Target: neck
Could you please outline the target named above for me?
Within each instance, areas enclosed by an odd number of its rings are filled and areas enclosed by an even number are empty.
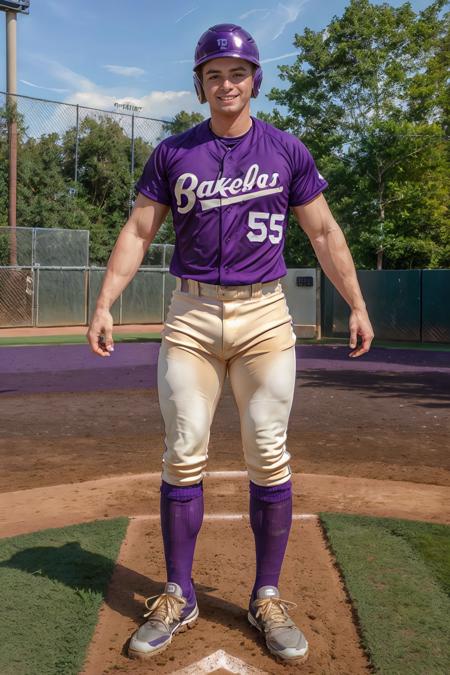
[[[251,128],[252,124],[249,109],[247,108],[235,116],[226,115],[222,115],[215,112],[211,113],[210,127],[214,134],[223,137],[234,137],[243,135]]]

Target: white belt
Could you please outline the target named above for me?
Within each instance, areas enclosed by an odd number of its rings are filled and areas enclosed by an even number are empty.
[[[181,291],[200,296],[206,296],[221,299],[248,298],[257,297],[274,292],[281,289],[280,279],[267,282],[244,285],[234,285],[230,286],[210,284],[191,279],[184,279],[176,277],[176,289]]]

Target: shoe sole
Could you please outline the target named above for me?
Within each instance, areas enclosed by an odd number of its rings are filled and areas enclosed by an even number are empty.
[[[174,636],[178,633],[183,633],[190,629],[194,628],[197,623],[199,614],[198,608],[197,606],[196,614],[191,618],[179,624],[179,626],[174,629],[167,642],[153,650],[146,652],[135,650],[129,647],[127,651],[129,657],[133,659],[144,660],[151,658],[156,655],[161,653],[167,649],[171,643]]]
[[[268,650],[272,655],[276,657],[279,662],[283,663],[287,663],[296,662],[294,663],[304,662],[307,660],[309,653],[309,647],[305,654],[293,657],[286,657],[271,648],[267,643],[267,641],[265,641],[266,646]],[[247,617],[250,624],[263,634],[262,630],[253,616],[249,611]]]

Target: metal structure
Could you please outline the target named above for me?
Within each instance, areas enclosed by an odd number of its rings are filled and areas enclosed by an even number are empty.
[[[17,168],[17,124],[15,112],[15,101],[14,96],[17,92],[17,60],[16,55],[17,13],[29,13],[29,0],[9,1],[0,1],[0,10],[5,11],[6,27],[6,71],[7,105],[9,112],[7,121],[9,150],[8,175],[8,223],[11,228],[10,261],[12,265],[16,264],[16,235],[15,231],[16,223]]]
[[[29,12],[30,0],[20,0],[16,1],[8,0],[0,0],[0,10],[18,13],[23,13],[28,14]]]
[[[374,330],[377,339],[417,342],[450,342],[450,316],[447,299],[450,293],[450,269],[444,270],[404,270],[358,271],[358,278]],[[327,337],[348,337],[349,307],[327,278],[323,274],[322,285],[322,334]]]
[[[10,234],[10,229],[4,226],[0,231],[0,327],[78,325],[85,325],[89,322],[106,268],[89,266],[89,232],[85,230],[68,230],[52,228],[17,228],[17,265],[8,265]],[[114,305],[112,311],[115,323],[161,323],[164,319],[175,280],[167,273],[174,246],[154,244],[145,257],[142,265],[136,276]]]
[[[96,267],[89,264],[89,232],[85,230],[74,230],[51,228],[17,228],[17,266],[8,265],[10,233],[9,228],[0,226],[0,327],[80,325],[87,325],[92,316],[104,273],[105,267]],[[162,323],[166,317],[172,292],[175,287],[175,279],[168,271],[175,246],[166,244],[153,244],[147,252],[135,277],[111,308],[115,325],[135,323]],[[314,269],[290,269],[282,281],[297,334],[303,337],[316,337],[318,321],[316,310],[317,304],[319,271]],[[299,279],[308,281],[299,286]]]
[[[139,139],[153,146],[168,133],[164,130],[171,127],[170,121],[115,110],[111,111],[45,99],[15,94],[11,98],[15,101],[17,113],[20,117],[25,128],[23,142],[32,139],[39,139],[50,134],[57,134],[61,143],[69,130],[73,132],[74,153],[73,180],[75,184],[79,178],[78,168],[79,158],[80,128],[84,120],[88,118],[101,122],[109,119],[117,123],[121,128],[123,132],[130,140],[130,174],[134,171],[133,157],[135,144]],[[0,118],[6,116],[8,92],[0,91]]]

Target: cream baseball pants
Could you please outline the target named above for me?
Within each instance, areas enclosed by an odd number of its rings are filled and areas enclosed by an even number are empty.
[[[158,396],[165,427],[165,450],[163,454],[162,480],[172,485],[187,486],[201,482],[207,465],[210,428],[225,378],[228,374],[239,412],[243,452],[249,479],[257,485],[270,486],[286,483],[291,474],[289,465],[290,455],[286,448],[287,427],[292,403],[296,377],[295,340],[291,318],[279,280],[246,286],[218,286],[178,278],[163,331],[158,361]]]

